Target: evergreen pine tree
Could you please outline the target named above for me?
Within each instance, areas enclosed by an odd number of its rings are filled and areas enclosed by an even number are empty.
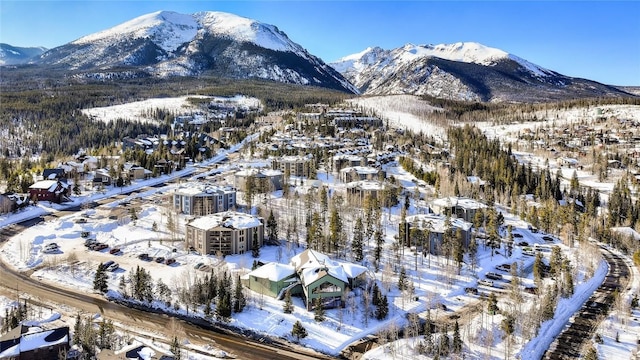
[[[314,300],[314,307],[315,305],[314,314],[314,320],[317,322],[321,322],[325,320],[325,311],[320,297],[319,297]]]
[[[82,341],[81,340],[81,336],[83,327],[82,320],[82,319],[79,312],[76,317],[76,321],[74,327],[73,341],[71,342],[76,345],[80,345]]]
[[[260,255],[260,247],[258,239],[258,230],[257,232],[254,228],[253,234],[252,247],[252,255],[254,258],[258,258]]]
[[[296,337],[297,341],[301,340],[300,339],[300,338],[304,338],[308,335],[307,330],[303,327],[302,323],[298,320],[294,324],[292,328],[291,334]]]
[[[106,271],[102,263],[100,263],[96,272],[93,285],[94,286],[94,290],[101,291],[99,292],[104,293],[108,290],[107,277]]]
[[[236,313],[242,312],[246,304],[246,300],[243,293],[243,288],[240,280],[240,276],[237,276],[236,283],[234,298],[233,311]]]
[[[283,312],[289,314],[293,312],[293,307],[291,295],[289,290],[288,289],[285,293],[285,295],[283,307]]]
[[[228,291],[218,295],[218,301],[216,307],[216,315],[221,319],[226,321],[230,318],[232,313],[231,299],[231,295]]]
[[[355,224],[354,229],[353,237],[351,245],[351,249],[354,262],[361,262],[364,258],[363,254],[363,250],[364,230],[362,218],[358,217]]]
[[[496,294],[492,291],[489,295],[487,307],[487,312],[491,315],[495,315],[499,309],[498,310]]]
[[[378,230],[376,230],[374,234],[374,237],[376,245],[374,251],[374,263],[376,272],[380,270],[380,262],[382,254],[382,248],[384,244],[384,240],[382,232]]]
[[[448,329],[446,325],[442,328],[442,332],[440,335],[439,339],[438,354],[441,356],[446,356],[450,353],[451,349],[451,343],[450,338],[448,334]]]
[[[462,343],[458,321],[456,319],[454,326],[453,342],[453,346],[452,348],[453,352],[457,354],[461,353],[462,349]]]
[[[388,308],[388,300],[386,295],[379,297],[376,307],[375,314],[377,320],[382,320],[386,318],[388,314],[389,309]]]
[[[398,290],[402,292],[403,291],[405,290],[407,286],[407,282],[406,271],[404,267],[405,266],[402,266],[400,272],[398,280]]]
[[[268,234],[267,237],[268,237],[270,241],[277,241],[278,239],[278,225],[277,221],[274,216],[273,211],[274,210],[270,210],[270,214],[267,221],[267,230]]]

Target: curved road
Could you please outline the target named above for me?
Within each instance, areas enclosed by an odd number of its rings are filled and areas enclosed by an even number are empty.
[[[0,285],[10,290],[13,294],[27,293],[33,295],[51,306],[65,306],[91,314],[100,313],[106,318],[118,323],[137,328],[147,329],[165,335],[170,316],[130,308],[107,300],[101,296],[83,293],[77,293],[69,289],[53,286],[36,280],[30,277],[28,273],[17,272],[12,269],[0,259]],[[277,359],[281,360],[310,359],[333,359],[331,357],[316,353],[301,351],[292,348],[285,342],[267,343],[261,343],[223,329],[181,321],[181,325],[188,337],[193,339],[192,343],[208,343],[235,356],[240,359]],[[41,217],[0,229],[0,244],[20,232],[25,228],[43,221]]]
[[[582,306],[578,312],[573,316],[573,320],[554,341],[543,357],[543,359],[578,359],[582,356],[583,347],[592,337],[599,324],[608,313],[611,304],[615,301],[614,294],[617,290],[620,293],[627,288],[631,274],[631,270],[623,257],[617,255],[603,247],[601,247],[604,258],[607,261],[609,268],[608,272],[602,284]]]

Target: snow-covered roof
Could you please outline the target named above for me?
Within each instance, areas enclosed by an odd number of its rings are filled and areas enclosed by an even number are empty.
[[[353,188],[356,187],[361,189],[364,190],[383,190],[384,188],[384,183],[381,182],[376,180],[363,180],[359,181],[351,182],[345,185],[349,188]]]
[[[259,170],[254,168],[247,168],[249,169],[244,169],[239,171],[234,174],[237,176],[245,177],[252,176],[263,175],[269,177],[282,175],[282,172],[280,170],[262,169]]]
[[[326,255],[310,249],[308,249],[291,258],[291,264],[300,275],[301,279],[304,284],[309,284],[315,281],[325,275],[330,275],[337,279],[347,283],[350,278],[354,278],[366,272],[366,268],[356,264],[348,263],[344,263],[332,260]]]
[[[272,262],[264,265],[254,270],[247,274],[249,276],[253,276],[259,278],[265,278],[271,281],[275,282],[280,281],[289,277],[295,274],[295,267],[291,265],[276,263]]]
[[[452,207],[457,206],[466,209],[477,209],[486,208],[486,205],[472,199],[452,196],[453,197],[446,197],[433,200],[432,203],[433,206],[442,208],[447,207]]]
[[[356,166],[352,167],[347,167],[340,170],[341,173],[345,173],[349,172],[354,171],[359,174],[376,174],[380,171],[379,170],[375,168],[366,166]]]
[[[447,216],[443,215],[433,214],[416,214],[418,215],[407,216],[406,221],[410,224],[415,225],[417,228],[426,230],[427,229],[433,232],[438,233],[444,233]],[[472,224],[463,220],[459,218],[450,218],[450,223],[452,227],[456,227],[466,231],[471,230]]]
[[[630,227],[614,227],[610,229],[612,230],[611,231],[622,235],[627,237],[632,236],[634,240],[640,240],[640,235],[637,231]]]
[[[16,345],[6,349],[0,353],[0,359],[18,357],[20,353],[32,351],[34,350],[68,342],[69,340],[69,331],[66,327],[43,331],[40,327],[30,327],[28,331],[20,336],[20,341]]]
[[[323,277],[324,276],[329,275],[346,283],[348,282],[348,278],[342,267],[338,266],[319,266],[317,267],[304,269],[301,274],[301,279],[304,284],[310,284]]]
[[[245,229],[254,228],[262,225],[262,224],[259,218],[248,214],[231,211],[226,211],[205,216],[195,219],[187,224],[191,226],[203,230],[208,230],[217,227],[223,227],[235,229]]]
[[[209,183],[189,182],[191,183],[185,183],[175,190],[175,193],[181,195],[190,195],[188,196],[204,195],[216,193],[231,193],[236,191],[233,187],[229,186],[219,186],[213,185]]]

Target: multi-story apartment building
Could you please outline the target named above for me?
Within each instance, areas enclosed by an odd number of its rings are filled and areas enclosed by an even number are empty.
[[[173,204],[174,208],[182,213],[197,216],[202,216],[229,210],[234,208],[236,204],[236,189],[230,186],[216,186],[209,183],[190,183],[183,185],[174,191],[173,198]]]
[[[310,166],[313,166],[311,160],[313,156],[309,155],[307,156],[285,156],[278,159],[274,159],[272,162],[272,169],[276,170],[280,170],[284,174],[289,173],[289,176],[299,177],[303,177],[310,178]]]
[[[199,252],[205,254],[216,254],[219,252],[224,255],[241,254],[253,249],[254,235],[260,248],[264,240],[264,222],[262,218],[239,212],[228,211],[219,213],[207,215],[193,220],[186,225],[186,245],[194,248]]]

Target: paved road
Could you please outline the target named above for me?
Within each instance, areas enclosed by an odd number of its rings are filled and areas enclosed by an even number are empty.
[[[577,359],[581,358],[584,346],[590,338],[591,339],[599,324],[609,312],[610,307],[615,300],[614,294],[616,291],[620,293],[626,289],[630,281],[631,271],[624,258],[602,247],[602,253],[609,266],[609,270],[602,284],[582,306],[580,310],[574,315],[574,319],[555,340],[544,355],[543,359],[555,360],[564,359]]]

